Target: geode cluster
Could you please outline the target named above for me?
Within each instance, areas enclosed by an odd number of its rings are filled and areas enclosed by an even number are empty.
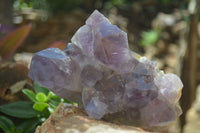
[[[102,118],[109,121],[130,125],[135,125],[146,128],[151,127],[166,127],[182,113],[178,103],[183,85],[179,77],[173,74],[165,74],[156,68],[156,62],[151,61],[144,57],[142,57],[130,50],[128,45],[127,34],[116,26],[111,24],[101,13],[95,10],[86,21],[86,24],[79,29],[72,38],[71,41],[63,51],[57,48],[49,48],[34,54],[31,64],[29,73],[29,77],[40,85],[47,88],[60,97],[65,98],[73,102],[77,102],[80,107],[84,108],[88,115],[96,119],[100,119]]]

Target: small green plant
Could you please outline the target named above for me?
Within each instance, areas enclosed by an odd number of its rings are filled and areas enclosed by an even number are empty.
[[[4,116],[0,116],[0,128],[6,133],[29,133],[34,131],[36,126],[40,124],[46,120],[49,116],[50,114],[54,112],[56,108],[59,104],[64,102],[67,103],[74,104],[76,103],[72,103],[65,99],[60,98],[50,91],[43,87],[40,87],[38,84],[34,83],[34,91],[32,91],[28,89],[23,89],[22,92],[31,100],[29,101],[21,101],[13,103],[2,105],[0,107],[0,112],[1,112],[7,115],[21,120],[21,122],[15,125],[13,121],[8,118]]]
[[[154,45],[158,40],[160,36],[160,30],[148,30],[150,31],[146,31],[142,32],[141,36],[140,45],[144,47],[150,45]]]

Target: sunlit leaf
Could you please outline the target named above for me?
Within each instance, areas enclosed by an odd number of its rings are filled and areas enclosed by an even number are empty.
[[[41,112],[42,111],[46,108],[49,107],[49,104],[42,102],[38,102],[34,104],[33,107],[34,109]]]
[[[35,99],[36,96],[34,92],[28,89],[23,89],[22,91],[31,101],[36,102],[37,102],[36,97]]]
[[[54,47],[58,48],[62,50],[65,50],[63,49],[67,46],[65,41],[58,41],[54,42],[51,46],[50,44],[50,47]]]
[[[37,92],[36,99],[40,102],[46,102],[47,101],[47,97],[44,93],[40,92],[38,94]]]
[[[18,28],[4,37],[0,40],[0,56],[4,59],[8,58],[22,43],[25,39],[30,31],[31,27],[31,24],[27,24],[29,25],[25,25],[19,28]]]
[[[52,92],[50,91],[48,94],[48,99],[53,99],[57,101],[60,101],[60,98]]]

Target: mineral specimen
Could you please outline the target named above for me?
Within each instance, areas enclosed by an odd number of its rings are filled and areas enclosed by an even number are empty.
[[[39,85],[47,88],[59,96],[78,103],[80,107],[84,108],[88,115],[96,119],[100,119],[102,118],[109,121],[130,125],[135,125],[146,128],[158,127],[159,128],[167,127],[172,122],[181,114],[181,110],[178,101],[181,95],[181,90],[183,86],[180,78],[173,74],[165,74],[156,68],[156,63],[138,55],[130,50],[128,46],[127,34],[116,26],[111,24],[101,13],[95,10],[92,14],[86,21],[86,25],[82,26],[75,34],[72,39],[64,51],[54,48],[49,48],[35,54],[32,59],[29,74],[30,78],[39,84]]]

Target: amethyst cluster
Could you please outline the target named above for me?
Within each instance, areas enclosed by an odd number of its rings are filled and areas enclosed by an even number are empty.
[[[117,123],[120,123],[130,125],[135,125],[146,128],[151,127],[166,127],[182,113],[178,103],[183,85],[179,77],[173,74],[165,74],[156,68],[156,63],[138,55],[129,49],[127,35],[124,31],[120,30],[116,25],[113,25],[100,13],[96,9],[86,21],[86,24],[79,29],[72,38],[71,41],[63,51],[57,48],[49,48],[34,54],[31,64],[29,74],[30,78],[36,82],[41,86],[46,87],[60,97],[65,98],[73,102],[77,102],[80,107],[84,108],[88,115],[96,119],[103,119]]]

